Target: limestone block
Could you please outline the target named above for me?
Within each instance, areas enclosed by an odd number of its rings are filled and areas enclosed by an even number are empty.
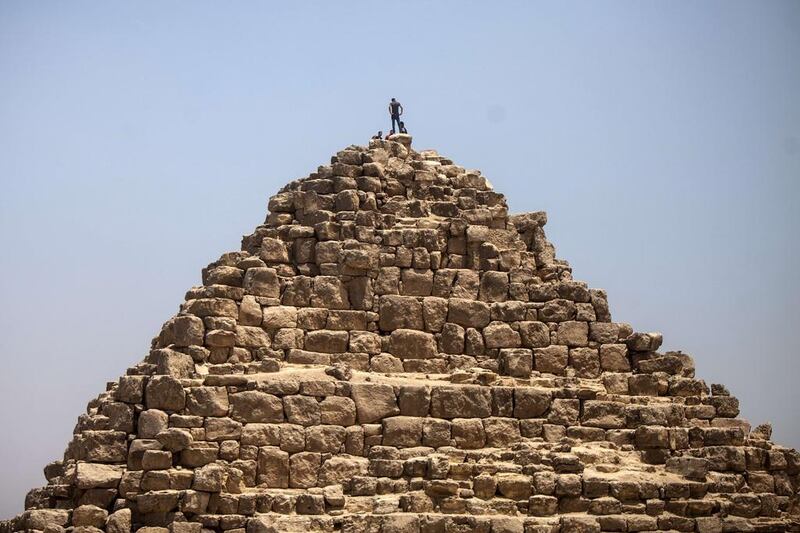
[[[196,441],[189,444],[186,448],[181,451],[180,460],[181,464],[188,467],[196,467],[205,465],[217,460],[219,453],[219,443]]]
[[[483,420],[484,431],[486,435],[486,444],[490,447],[509,447],[514,443],[521,440],[520,424],[518,419],[508,418],[491,417]]]
[[[315,397],[299,395],[292,395],[283,397],[283,404],[287,419],[291,423],[306,426],[319,425],[321,416],[319,403]]]
[[[499,493],[505,497],[515,500],[527,500],[531,496],[532,488],[532,480],[530,476],[513,473],[499,473],[496,477],[497,488]]]
[[[313,279],[313,287],[311,297],[311,306],[316,307],[330,309],[349,309],[349,303],[347,291],[345,286],[339,278],[331,276],[318,276]]]
[[[201,318],[210,316],[229,317],[236,318],[238,315],[238,310],[235,300],[224,298],[200,298],[187,301],[184,305],[184,309],[187,313]]]
[[[430,296],[433,285],[433,271],[425,269],[401,269],[401,294],[407,296]]]
[[[534,357],[534,365],[536,370],[543,373],[548,373],[558,375],[564,375],[568,361],[568,347],[553,345],[543,348],[533,349]]]
[[[187,315],[175,317],[169,321],[172,333],[172,339],[175,346],[181,347],[195,345],[203,345],[204,326],[202,321],[199,317]]]
[[[410,386],[401,386],[398,397],[400,413],[405,416],[426,417],[430,409],[431,391],[429,387],[423,386]]]
[[[137,495],[135,499],[137,510],[141,513],[166,513],[176,509],[181,495],[181,491],[173,490],[159,490]]]
[[[437,346],[435,337],[432,334],[420,331],[408,329],[397,329],[391,332],[390,341],[390,353],[400,358],[424,359],[436,357],[437,353]]]
[[[599,344],[616,344],[619,339],[620,326],[616,323],[604,322],[590,322],[589,326],[590,328],[589,339]]]
[[[241,436],[242,427],[241,423],[229,418],[223,418],[209,417],[205,419],[204,426],[207,441],[240,440]]]
[[[482,420],[475,418],[454,418],[451,422],[451,433],[456,446],[463,449],[477,449],[486,446],[486,436]]]
[[[236,326],[235,333],[235,342],[236,346],[247,348],[259,348],[263,347],[268,348],[270,345],[270,339],[266,331],[260,327],[252,326]]]
[[[349,335],[349,351],[356,353],[366,353],[372,355],[380,353],[381,349],[381,339],[379,335],[375,333],[364,331],[351,331]]]
[[[459,417],[484,418],[491,415],[491,393],[489,388],[473,386],[465,386],[461,387],[435,387],[432,391],[430,412],[433,417],[450,419]]]
[[[557,340],[557,344],[564,345],[571,347],[576,347],[587,346],[588,342],[588,323],[575,321],[564,321],[559,324],[556,335]]]
[[[591,400],[587,400],[584,404],[584,411],[581,422],[583,425],[591,427],[598,427],[606,429],[626,428],[626,420],[625,405],[615,402]]]
[[[556,514],[558,507],[558,498],[551,496],[537,494],[529,498],[528,511],[531,516],[550,516]]]
[[[282,422],[284,418],[283,404],[280,398],[268,393],[257,391],[245,391],[229,395],[231,407],[231,417],[236,420],[242,422],[271,423]]]
[[[276,331],[272,340],[271,347],[276,350],[284,350],[301,349],[304,345],[304,340],[305,336],[303,330],[298,328],[285,328]]]
[[[247,269],[243,281],[243,287],[248,294],[255,296],[274,298],[280,297],[280,286],[277,272],[274,268],[264,267],[255,267]]]
[[[117,466],[82,462],[76,465],[75,485],[81,489],[106,488],[116,488],[120,481],[122,476],[122,469]]]
[[[630,372],[631,368],[627,352],[627,346],[624,344],[602,344],[599,349],[600,363],[602,371],[617,372]]]
[[[366,312],[362,310],[330,310],[328,313],[326,329],[347,331],[354,330],[366,330]]]
[[[142,457],[142,468],[145,470],[164,470],[172,467],[172,455],[169,451],[155,450],[146,450]]]
[[[507,272],[487,271],[481,276],[479,290],[479,300],[486,302],[504,302],[508,296],[509,280]]]
[[[352,399],[346,397],[330,396],[319,403],[320,413],[320,423],[325,424],[347,426],[355,424],[356,418],[356,409],[355,404]]]
[[[633,351],[643,351],[641,352],[656,351],[660,347],[663,341],[663,336],[659,333],[655,332],[653,333],[635,333],[628,337],[626,343],[629,349]]]
[[[275,238],[265,237],[262,241],[259,256],[265,263],[285,263],[289,262],[288,248],[285,242]]]
[[[521,338],[522,346],[529,348],[539,348],[548,346],[550,343],[550,331],[546,324],[542,322],[532,321],[523,321],[519,323],[519,333]]]
[[[72,512],[72,525],[75,527],[89,527],[100,528],[105,525],[108,514],[106,510],[93,505],[82,505],[75,508]]]
[[[317,485],[318,478],[318,474],[321,464],[321,454],[312,452],[301,452],[290,456],[289,486],[293,488],[309,488]]]
[[[190,377],[194,374],[195,368],[193,358],[186,354],[169,349],[160,349],[152,351],[150,356],[156,365],[156,374],[168,375],[177,378],[185,378]]]
[[[450,421],[433,418],[425,418],[423,421],[423,445],[435,448],[451,445],[451,426]]]
[[[441,351],[450,354],[460,354],[464,352],[465,348],[465,329],[460,325],[452,323],[447,323],[442,326],[441,345]]]
[[[255,446],[278,446],[280,443],[280,426],[277,424],[255,423],[248,423],[242,426],[241,445],[245,446],[251,445]]]
[[[486,350],[486,346],[483,341],[483,336],[480,331],[474,328],[468,328],[464,333],[464,353],[468,355],[483,355]]]
[[[388,446],[394,446],[400,448],[407,448],[421,445],[423,428],[423,419],[415,416],[396,416],[394,417],[384,418],[382,422],[383,430],[383,445]]]
[[[304,427],[296,424],[282,424],[280,427],[280,438],[279,443],[280,449],[292,453],[303,451],[306,445],[306,431]]]
[[[258,483],[270,488],[288,488],[289,484],[289,470],[290,472],[289,454],[276,447],[260,447],[258,457]]]
[[[185,392],[179,380],[169,376],[153,376],[147,383],[145,396],[146,404],[149,409],[160,409],[168,411],[178,411],[183,410],[186,404],[186,397]]]
[[[201,416],[223,416],[227,415],[229,407],[228,393],[225,387],[218,387],[201,386],[187,388],[186,405],[186,409],[189,414]]]
[[[292,306],[285,306],[281,305],[277,306],[266,307],[263,309],[262,322],[261,324],[263,328],[273,330],[283,328],[293,328],[297,327],[297,308]]]
[[[580,415],[580,400],[574,399],[568,399],[558,398],[552,400],[550,411],[546,420],[551,424],[555,424],[567,426],[573,426],[578,424],[578,419]]]
[[[574,302],[564,299],[555,299],[545,303],[543,307],[539,311],[539,320],[546,322],[561,322],[573,320],[576,315],[576,308]]]
[[[448,313],[447,322],[454,323],[465,327],[480,328],[487,326],[490,320],[490,308],[486,303],[479,301],[460,298],[451,298],[448,302]]]
[[[549,391],[542,390],[531,388],[514,388],[514,417],[522,419],[525,418],[539,418],[547,412],[551,404],[551,395]]]
[[[307,428],[306,433],[306,450],[309,451],[324,453],[340,453],[345,443],[346,437],[346,429],[340,426],[330,425],[319,425]]]
[[[448,303],[446,299],[434,296],[423,297],[423,316],[426,330],[432,332],[437,332],[442,330],[446,320],[448,312]]]
[[[349,336],[347,331],[320,330],[308,332],[305,339],[305,349],[311,351],[326,353],[339,353],[347,351]]]
[[[392,331],[396,329],[407,329],[424,330],[424,325],[422,304],[416,297],[405,296],[385,295],[380,297],[379,306],[379,313],[380,317],[379,322],[380,329],[384,331]]]
[[[159,433],[168,428],[168,415],[163,411],[155,409],[148,409],[140,414],[138,422],[138,434],[139,438],[148,439],[152,439]]]
[[[134,404],[143,403],[144,399],[144,391],[147,379],[145,376],[122,376],[119,380],[116,392],[116,396],[119,401]]]
[[[492,322],[482,330],[485,341],[485,346],[490,349],[497,348],[515,348],[521,346],[521,337],[519,333],[511,328],[509,325],[503,322]]]
[[[599,377],[601,368],[598,350],[594,348],[574,348],[569,351],[569,366],[573,368],[576,376],[584,378],[595,378]]]
[[[393,387],[383,384],[361,383],[352,383],[352,397],[356,406],[358,422],[362,424],[376,422],[386,417],[398,415],[399,411],[396,398]]]
[[[319,485],[325,486],[330,485],[343,484],[348,485],[351,479],[357,476],[365,476],[368,470],[369,460],[363,457],[357,457],[341,455],[335,455],[324,461],[319,473]]]
[[[398,358],[389,354],[383,353],[381,354],[371,357],[369,370],[372,372],[385,373],[398,373],[404,371],[403,362]]]
[[[130,509],[123,508],[112,513],[108,518],[106,522],[106,533],[131,533],[132,514]]]
[[[261,306],[257,301],[255,297],[251,295],[245,295],[242,300],[239,307],[239,314],[238,318],[239,324],[249,326],[259,326],[262,322],[262,310]]]
[[[188,429],[176,428],[173,427],[160,431],[155,437],[165,449],[174,452],[178,452],[184,449],[194,441],[191,433]]]
[[[532,371],[533,365],[533,355],[531,349],[517,348],[512,349],[500,349],[500,362],[503,373],[510,376],[522,378],[529,378]]]

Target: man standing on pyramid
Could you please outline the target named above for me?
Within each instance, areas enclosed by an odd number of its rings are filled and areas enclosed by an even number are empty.
[[[401,126],[400,118],[403,113],[403,107],[395,98],[391,98],[391,101],[389,105],[389,110],[392,124],[391,133],[395,133],[400,132],[400,124]],[[397,127],[394,125],[397,124]]]

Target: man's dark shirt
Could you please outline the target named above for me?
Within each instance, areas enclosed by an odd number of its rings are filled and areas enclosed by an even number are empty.
[[[401,105],[399,102],[395,101],[396,102],[390,102],[391,114],[394,116],[399,116]]]

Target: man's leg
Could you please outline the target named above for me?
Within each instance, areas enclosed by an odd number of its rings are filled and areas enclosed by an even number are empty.
[[[399,133],[399,116],[397,115],[393,115],[391,116],[392,124],[392,130],[396,132],[397,133]]]

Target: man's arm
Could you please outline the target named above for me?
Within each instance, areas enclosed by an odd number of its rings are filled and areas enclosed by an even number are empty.
[[[401,104],[399,107],[399,115],[402,115],[403,113],[403,107]]]
[[[391,116],[392,112],[392,107],[390,103],[388,106],[388,110]]]

